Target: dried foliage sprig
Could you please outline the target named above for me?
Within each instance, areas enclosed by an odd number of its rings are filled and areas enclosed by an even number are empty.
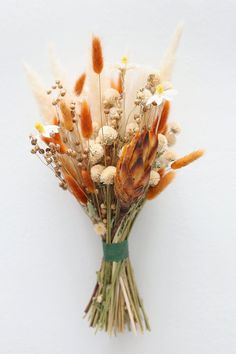
[[[36,122],[35,127],[38,134],[30,136],[32,147],[31,153],[36,155],[52,170],[59,181],[60,187],[71,192],[92,221],[95,231],[100,237],[103,244],[104,256],[100,269],[97,273],[97,282],[90,300],[85,310],[91,326],[98,330],[104,330],[111,334],[121,332],[127,327],[135,334],[138,330],[151,329],[135,282],[134,275],[128,255],[128,239],[134,222],[145,202],[158,196],[173,180],[176,174],[175,170],[187,165],[203,155],[203,151],[199,150],[179,159],[172,148],[181,129],[177,122],[169,122],[170,102],[176,92],[170,81],[177,47],[182,29],[178,27],[159,71],[151,72],[130,64],[126,56],[122,57],[121,62],[107,73],[101,42],[97,36],[92,38],[91,68],[78,77],[72,89],[64,88],[64,80],[57,80],[47,92],[42,89],[43,85],[31,69],[27,69],[30,82],[46,123]],[[136,74],[131,80],[127,74],[128,70],[135,70]]]

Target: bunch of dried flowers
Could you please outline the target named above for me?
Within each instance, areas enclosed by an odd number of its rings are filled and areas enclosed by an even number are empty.
[[[36,74],[27,66],[27,72],[32,88],[42,113],[45,123],[39,122],[35,124],[37,135],[31,135],[32,153],[39,157],[42,162],[50,168],[58,179],[61,188],[72,193],[92,221],[96,233],[100,236],[103,243],[104,255],[100,269],[97,273],[97,282],[90,300],[85,310],[91,326],[98,330],[104,330],[111,334],[124,331],[127,326],[135,335],[138,330],[150,329],[149,322],[139,295],[129,257],[127,243],[133,223],[146,201],[155,198],[172,182],[176,170],[187,165],[203,155],[203,151],[199,150],[179,159],[172,148],[181,129],[177,122],[168,122],[171,98],[177,93],[170,81],[177,48],[182,29],[178,27],[159,71],[153,71],[133,65],[129,65],[128,59],[125,55],[119,63],[112,67],[105,65],[101,43],[98,37],[92,38],[92,65],[78,77],[72,89],[65,87],[63,80],[59,77],[47,93]]]

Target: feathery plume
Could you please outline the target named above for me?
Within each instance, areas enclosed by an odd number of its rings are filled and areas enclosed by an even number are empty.
[[[52,123],[54,118],[56,114],[55,108],[53,106],[50,98],[47,94],[47,90],[37,73],[31,68],[28,64],[24,63],[24,67],[28,81],[30,85],[31,89],[39,108],[40,112],[44,118],[45,122]]]
[[[61,101],[60,104],[60,108],[63,119],[65,129],[69,131],[72,131],[73,129],[73,120],[72,115],[70,110],[64,101]]]
[[[171,164],[171,168],[176,170],[186,166],[199,158],[203,156],[204,152],[203,150],[197,150],[175,161]]]
[[[147,200],[151,200],[153,199],[161,193],[173,180],[175,176],[175,172],[171,171],[170,171],[162,177],[161,178],[159,182],[156,186],[152,187],[150,187],[147,193],[146,198]]]
[[[81,106],[81,110],[80,114],[81,116],[80,121],[81,127],[81,131],[84,138],[88,139],[92,136],[93,132],[92,121],[91,115],[90,108],[86,100],[83,100]]]
[[[99,37],[94,36],[92,40],[92,55],[93,69],[96,74],[100,74],[102,72],[103,68],[103,56],[101,42]]]
[[[74,87],[74,93],[78,96],[80,96],[81,92],[82,93],[84,86],[86,78],[86,74],[84,73],[82,74],[81,74],[79,78],[77,80]]]

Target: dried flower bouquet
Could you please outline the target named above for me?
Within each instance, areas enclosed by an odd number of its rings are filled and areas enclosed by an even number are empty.
[[[176,93],[170,82],[176,52],[182,29],[178,27],[158,72],[153,71],[134,65],[130,65],[126,56],[116,66],[104,65],[103,53],[100,39],[95,36],[92,40],[92,55],[91,64],[86,72],[79,76],[72,90],[66,86],[59,72],[55,83],[47,93],[36,74],[27,66],[27,74],[44,119],[45,124],[38,122],[34,125],[38,133],[30,136],[32,147],[31,152],[54,172],[62,189],[68,189],[74,196],[92,221],[96,233],[101,237],[104,255],[100,269],[97,273],[97,282],[85,311],[91,326],[98,330],[106,330],[110,335],[123,331],[127,326],[134,334],[145,329],[151,330],[136,284],[128,252],[128,239],[135,220],[146,201],[154,198],[168,186],[175,176],[175,171],[202,156],[203,152],[199,150],[179,159],[170,147],[175,144],[176,136],[180,131],[180,126],[175,122],[168,123],[170,101]],[[54,70],[58,66],[54,63]]]

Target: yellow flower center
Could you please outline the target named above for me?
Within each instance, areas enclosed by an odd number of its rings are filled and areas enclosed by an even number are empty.
[[[123,57],[122,55],[121,62],[123,65],[127,65],[128,63],[128,57],[124,55]]]
[[[162,94],[164,92],[164,88],[162,84],[159,84],[156,88],[156,93],[158,94]]]
[[[35,125],[35,129],[38,130],[39,133],[44,133],[45,131],[45,129],[42,123],[40,122],[36,122]]]

